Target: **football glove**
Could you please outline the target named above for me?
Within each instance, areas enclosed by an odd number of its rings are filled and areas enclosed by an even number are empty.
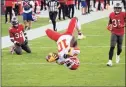
[[[56,61],[59,57],[57,53],[49,53],[49,54],[46,58],[46,59],[48,62],[52,62]]]
[[[15,41],[14,40],[14,44],[18,46],[22,46],[21,45],[19,42]]]
[[[76,47],[76,48],[71,47],[68,51],[68,55],[71,56],[76,56],[80,53],[80,49]]]
[[[112,24],[109,24],[107,27],[107,28],[110,32],[112,29]]]
[[[26,39],[24,42],[25,46],[26,45],[28,44],[28,40]]]

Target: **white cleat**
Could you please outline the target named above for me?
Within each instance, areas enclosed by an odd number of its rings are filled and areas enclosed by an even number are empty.
[[[112,60],[109,60],[107,64],[107,66],[112,66]]]
[[[85,37],[82,33],[81,35],[78,35],[78,39],[82,39],[86,38],[86,35]]]
[[[116,53],[116,63],[119,63],[120,61],[120,55],[117,55]]]
[[[51,23],[51,20],[49,20],[49,23]]]

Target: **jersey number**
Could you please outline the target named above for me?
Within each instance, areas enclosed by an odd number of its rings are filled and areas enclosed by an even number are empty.
[[[67,48],[68,46],[66,43],[66,39],[61,40],[63,41],[58,42],[58,51],[60,52],[64,49],[62,48]]]
[[[21,30],[20,33],[15,33],[15,38],[19,38],[22,37],[23,33]]]
[[[118,27],[116,26],[120,25],[120,20],[113,19],[112,21],[113,25],[113,27]]]

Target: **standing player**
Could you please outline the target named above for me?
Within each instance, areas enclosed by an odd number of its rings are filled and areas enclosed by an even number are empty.
[[[23,12],[23,19],[25,27],[25,30],[30,30],[31,29],[31,25],[33,20],[32,15],[34,8],[34,2],[29,0],[25,0],[22,2]]]
[[[24,33],[24,28],[22,24],[19,24],[18,20],[15,18],[13,18],[11,22],[12,25],[13,26],[9,28],[9,31],[10,39],[14,44],[14,46],[12,46],[11,51],[12,55],[13,54],[15,50],[16,54],[21,55],[22,53],[22,49],[26,51],[27,53],[31,53],[31,51],[28,45],[28,39],[25,32]]]
[[[120,3],[116,3],[114,6],[114,12],[111,13],[109,17],[109,21],[108,28],[111,32],[111,46],[109,52],[109,60],[107,64],[107,66],[112,66],[112,60],[114,49],[117,42],[117,50],[116,59],[116,63],[119,63],[120,59],[120,54],[122,51],[122,46],[124,33],[124,29],[126,21],[126,13],[124,12],[122,12],[122,4]]]
[[[58,13],[58,9],[60,6],[59,2],[56,0],[49,0],[47,4],[49,12],[49,17],[52,22],[53,26],[53,30],[56,31],[57,31],[56,26],[56,18]]]

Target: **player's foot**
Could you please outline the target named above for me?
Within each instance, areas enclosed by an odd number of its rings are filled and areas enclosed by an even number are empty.
[[[29,30],[32,28],[28,27],[28,31]]]
[[[117,55],[116,53],[116,63],[119,63],[120,61],[120,55]]]
[[[107,66],[112,66],[112,60],[109,60],[107,64]]]
[[[11,54],[14,54],[14,46],[11,46],[10,51]]]
[[[78,35],[78,39],[82,39],[87,37],[85,36],[81,33],[79,34]]]
[[[49,23],[51,23],[51,20],[49,20]]]
[[[25,26],[25,30],[28,30],[28,26]]]

